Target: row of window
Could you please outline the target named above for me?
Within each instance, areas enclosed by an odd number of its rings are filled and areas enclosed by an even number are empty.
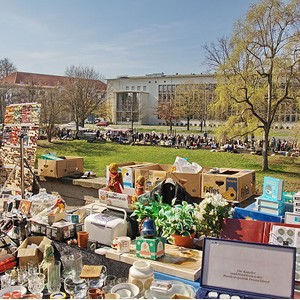
[[[141,91],[141,86],[137,86],[136,89],[137,91]],[[147,86],[143,86],[143,91],[147,91]],[[134,91],[135,90],[135,86],[131,86],[131,91]],[[126,90],[130,91],[128,90],[130,90],[128,85],[127,87],[126,85]]]

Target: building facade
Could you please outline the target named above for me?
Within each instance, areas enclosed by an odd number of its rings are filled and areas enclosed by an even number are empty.
[[[176,88],[180,85],[193,82],[195,84],[200,84],[204,92],[205,101],[206,105],[214,99],[214,87],[216,83],[213,75],[192,74],[188,75],[166,75],[163,73],[156,73],[143,76],[135,76],[131,77],[125,76],[121,76],[115,79],[107,79],[108,93],[108,99],[112,105],[112,109],[113,113],[112,118],[112,122],[116,124],[128,124],[133,120],[135,124],[161,125],[165,125],[163,120],[159,118],[159,115],[156,109],[158,101],[166,100],[170,100],[174,95]],[[191,125],[198,126],[200,121],[195,119],[196,120],[191,120]],[[175,122],[175,125],[185,125],[183,120],[181,121]]]
[[[216,82],[214,75],[206,74],[197,74],[183,75],[179,74],[173,75],[166,75],[163,73],[155,73],[142,76],[120,76],[114,79],[107,79],[107,95],[112,107],[112,123],[126,125],[132,122],[137,125],[166,125],[162,119],[160,119],[156,107],[159,101],[165,100],[171,100],[175,93],[176,88],[180,85],[192,83],[201,86],[203,100],[205,113],[205,126],[212,127],[219,126],[228,116],[236,114],[230,107],[222,120],[216,120],[209,114],[208,105],[214,100],[216,96],[214,91],[216,86]],[[278,112],[275,116],[273,127],[280,129],[290,129],[300,118],[300,111],[297,107],[296,103],[290,104],[285,103],[279,108]],[[190,119],[190,126],[200,126],[201,119]],[[173,125],[186,126],[186,120],[179,120]]]

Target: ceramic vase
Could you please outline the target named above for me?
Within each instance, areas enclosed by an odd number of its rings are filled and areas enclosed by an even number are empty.
[[[134,262],[132,267],[130,268],[128,282],[134,284],[139,287],[140,291],[139,296],[143,296],[145,291],[149,289],[151,284],[154,279],[154,271],[149,262],[140,260],[135,262]]]
[[[191,233],[191,237],[187,236],[187,237],[185,236],[173,234],[172,236],[174,239],[174,245],[189,248],[193,248],[194,244],[194,240],[195,234],[194,232],[192,235]]]

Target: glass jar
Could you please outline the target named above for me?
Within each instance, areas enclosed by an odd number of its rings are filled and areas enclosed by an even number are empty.
[[[56,203],[57,199],[57,197],[53,195],[47,193],[45,188],[40,188],[39,193],[35,195],[28,199],[29,200],[32,202],[30,213],[33,216],[37,215],[45,209],[52,207]]]

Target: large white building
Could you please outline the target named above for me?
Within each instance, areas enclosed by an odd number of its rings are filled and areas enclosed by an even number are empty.
[[[207,109],[209,103],[215,99],[215,95],[214,90],[216,86],[216,82],[214,75],[206,74],[195,74],[183,75],[179,74],[171,75],[166,75],[163,73],[156,73],[143,76],[120,76],[115,79],[107,79],[107,85],[108,99],[112,105],[112,122],[116,124],[129,124],[133,121],[135,125],[166,125],[163,120],[159,118],[156,109],[159,100],[171,100],[178,85],[191,83],[200,85],[202,90],[202,97],[205,108],[205,126],[218,126],[221,120],[214,120]],[[280,106],[276,115],[275,115],[273,127],[278,128],[290,129],[300,118],[300,112],[296,104],[285,103]],[[190,126],[199,126],[202,120],[190,120]],[[223,121],[227,116],[237,113],[229,108],[227,112],[224,116]],[[186,120],[180,120],[173,125],[186,125]]]
[[[214,94],[213,92],[215,84],[215,80],[213,75],[192,74],[188,75],[166,75],[163,73],[156,73],[143,76],[121,76],[115,79],[107,79],[108,99],[112,105],[113,114],[112,119],[113,123],[118,124],[127,124],[133,120],[135,124],[140,124],[163,125],[163,120],[159,119],[156,110],[156,105],[160,99],[167,99],[173,96],[176,88],[179,85],[190,82],[206,87],[205,90],[206,104],[213,100]],[[200,121],[198,120],[192,120],[191,125],[198,125]],[[178,125],[182,125],[184,121],[180,121]]]

